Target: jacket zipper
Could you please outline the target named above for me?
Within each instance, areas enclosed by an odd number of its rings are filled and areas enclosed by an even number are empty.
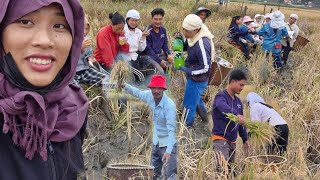
[[[54,160],[54,151],[51,141],[48,141],[47,145],[48,147],[49,153],[48,155],[49,165],[51,169],[52,175],[52,180],[57,180],[56,174],[56,170]]]

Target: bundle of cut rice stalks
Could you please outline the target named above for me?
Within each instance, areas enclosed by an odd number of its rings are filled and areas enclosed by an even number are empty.
[[[247,127],[251,144],[252,144],[257,147],[260,146],[266,147],[265,146],[266,144],[270,144],[275,141],[275,137],[277,136],[275,129],[267,123],[250,121],[246,121],[243,125]],[[230,119],[229,123],[227,125],[226,130],[231,122],[239,123],[239,120],[237,116],[231,113],[225,113],[228,119]]]
[[[131,73],[129,69],[129,65],[124,61],[118,61],[113,68],[110,75],[110,82],[114,83],[123,84],[129,81],[131,77]],[[120,91],[120,89],[116,89],[119,91]]]

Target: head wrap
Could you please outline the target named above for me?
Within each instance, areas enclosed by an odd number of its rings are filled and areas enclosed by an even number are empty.
[[[73,39],[71,48],[68,59],[52,84],[46,87],[34,87],[22,76],[16,76],[11,73],[19,71],[16,66],[1,68],[0,75],[0,113],[2,113],[4,121],[2,129],[3,133],[13,132],[12,139],[14,144],[18,144],[25,152],[26,158],[31,159],[34,157],[35,153],[39,153],[43,160],[47,160],[47,151],[46,146],[48,140],[56,142],[62,142],[72,139],[79,131],[83,125],[86,117],[88,105],[88,101],[82,89],[70,84],[75,74],[77,63],[80,56],[80,50],[83,38],[84,26],[84,14],[81,6],[79,0],[5,0],[0,1],[0,22],[1,32],[11,23],[27,14],[53,3],[58,3],[62,8],[66,19],[70,27]],[[7,66],[15,64],[10,52],[6,52],[7,54],[0,56],[0,62]],[[12,82],[20,79],[22,83]]]
[[[140,15],[138,11],[133,9],[132,9],[128,11],[126,15],[126,19],[129,18],[140,19]]]
[[[253,104],[258,103],[265,103],[264,99],[257,94],[258,93],[251,92],[249,93],[248,94],[246,98],[246,101],[249,105],[251,108]]]
[[[285,28],[286,24],[284,21],[285,17],[284,14],[279,11],[274,11],[276,12],[272,13],[271,18],[270,16],[271,20],[270,26],[274,29],[281,29]]]
[[[192,14],[190,14],[186,16],[183,22],[182,27],[187,30],[189,31],[193,31],[194,30],[199,29],[201,28],[203,23],[200,17],[196,15]]]
[[[291,17],[295,19],[297,21],[299,18],[297,14],[291,14],[290,17],[291,19]]]

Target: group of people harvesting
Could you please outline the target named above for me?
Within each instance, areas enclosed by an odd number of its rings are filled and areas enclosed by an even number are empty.
[[[250,16],[243,16],[245,17],[237,16],[233,17],[230,25],[228,31],[228,42],[233,45],[240,49],[243,53],[246,59],[250,59],[252,56],[251,52],[255,50],[256,47],[262,45],[262,50],[269,55],[270,53],[274,60],[274,66],[279,69],[280,69],[287,64],[288,56],[299,34],[299,27],[297,26],[298,14],[291,14],[288,23],[285,23],[285,16],[280,11],[276,11],[273,13],[269,13],[265,15],[256,14],[253,20]],[[251,48],[249,43],[254,44]]]
[[[79,0],[1,0],[0,5],[0,44],[1,48],[0,63],[0,122],[2,129],[0,136],[0,152],[1,160],[0,179],[18,180],[23,179],[41,180],[50,179],[76,179],[85,171],[82,148],[88,116],[88,100],[83,90],[78,86],[72,83],[72,79],[97,83],[109,75],[90,65],[98,61],[100,66],[108,72],[117,58],[129,61],[134,69],[140,51],[146,51],[146,61],[157,64],[159,71],[165,69],[167,65],[166,61],[170,55],[166,35],[166,31],[162,25],[164,11],[158,8],[152,11],[153,24],[143,31],[136,29],[140,15],[135,11],[129,11],[125,20],[120,14],[116,13],[111,16],[112,24],[101,29],[97,36],[97,47],[93,51],[92,40],[86,36],[90,28]],[[154,125],[151,163],[155,168],[155,179],[161,179],[164,167],[164,178],[174,179],[177,172],[177,155],[178,143],[176,139],[177,124],[176,107],[173,101],[165,94],[166,86],[166,78],[162,75],[153,75],[148,86],[150,90],[142,91],[128,84],[118,84],[127,92],[146,102],[150,107]],[[211,66],[214,56],[213,36],[205,25],[200,17],[194,14],[190,14],[182,21],[183,33],[187,40],[188,46],[187,66],[177,69],[185,72],[187,76],[186,89],[183,106],[187,109],[186,120],[186,125],[192,127],[197,110],[205,111],[204,103],[201,99],[201,95],[207,87]],[[222,153],[225,159],[232,163],[234,156],[235,143],[238,131],[242,138],[245,146],[249,147],[248,136],[244,125],[243,106],[236,94],[240,93],[246,83],[246,76],[244,72],[237,69],[230,73],[229,82],[227,89],[218,93],[213,103],[212,115],[214,122],[212,134],[214,150]],[[286,150],[288,135],[288,128],[285,121],[281,117],[272,107],[268,105],[256,94],[249,94],[247,100],[251,109],[251,119],[264,121],[275,127],[281,137],[272,147],[282,153]],[[223,134],[227,121],[224,113],[230,112],[239,117],[239,125],[231,122],[225,134]],[[124,35],[123,29],[127,29],[126,38],[122,39]]]

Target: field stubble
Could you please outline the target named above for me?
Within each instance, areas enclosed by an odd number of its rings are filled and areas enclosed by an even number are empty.
[[[288,17],[293,12],[299,15],[298,25],[311,42],[301,51],[291,53],[289,67],[279,74],[272,70],[271,61],[266,61],[263,55],[259,54],[249,62],[244,60],[238,50],[227,43],[225,36],[231,17],[240,13],[241,3],[232,3],[225,7],[214,5],[208,5],[215,13],[205,22],[215,36],[214,42],[217,46],[217,50],[221,50],[221,56],[229,60],[236,67],[246,67],[250,75],[249,85],[240,96],[244,101],[246,94],[250,91],[255,91],[265,97],[266,101],[277,109],[287,121],[290,129],[290,133],[288,151],[285,157],[289,160],[276,172],[259,172],[254,169],[249,170],[245,169],[245,157],[265,154],[265,149],[256,146],[247,154],[242,151],[240,138],[237,144],[237,160],[233,170],[238,174],[237,179],[320,179],[320,145],[320,89],[320,32],[318,28],[320,20],[320,11],[314,11],[284,8],[279,9]],[[115,105],[113,109],[115,119],[107,120],[98,107],[101,102],[101,92],[96,88],[89,88],[86,92],[91,101],[88,126],[91,131],[85,141],[84,146],[85,161],[87,170],[86,176],[90,179],[102,178],[106,176],[106,164],[114,162],[126,162],[146,164],[150,164],[150,152],[152,132],[152,123],[146,106],[135,99],[130,99],[127,111],[122,111]],[[211,142],[209,137],[212,124],[210,119],[208,124],[196,119],[195,130],[191,131],[185,128],[183,124],[183,118],[179,118],[179,129],[178,133],[179,145],[179,179],[226,179],[227,175],[214,173],[215,165],[215,156],[212,151]],[[193,5],[191,1],[165,1],[156,3],[147,1],[139,2],[130,1],[112,3],[106,0],[95,1],[83,0],[82,3],[91,23],[92,29],[90,33],[93,39],[100,28],[109,23],[108,14],[117,11],[125,15],[128,10],[133,8],[138,10],[141,14],[141,30],[149,24],[151,10],[157,6],[166,9],[165,24],[171,42],[173,33],[180,30],[183,18],[192,11],[189,11]],[[182,109],[181,104],[184,82],[172,80],[176,88],[167,92],[175,98],[180,116]],[[211,108],[214,96],[220,88],[210,86],[204,96],[207,108]],[[263,6],[248,4],[248,14],[252,16],[257,13],[263,13]],[[267,11],[271,8],[276,9],[278,7],[267,7]]]

